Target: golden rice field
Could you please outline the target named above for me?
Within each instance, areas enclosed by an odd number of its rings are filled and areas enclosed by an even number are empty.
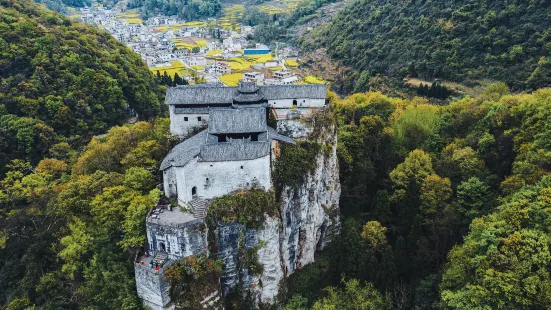
[[[283,68],[279,66],[275,66],[277,67],[273,67],[267,68],[271,71],[276,71],[283,70]]]
[[[200,39],[194,39],[195,44],[200,47],[206,47],[207,41],[208,40]]]
[[[235,58],[230,58],[226,63],[231,67],[232,71],[233,72],[238,71],[242,71],[247,69],[251,67],[254,63],[249,62]]]
[[[243,13],[244,13],[245,9],[244,5],[240,4],[238,5],[234,5],[223,9],[224,16],[229,17],[231,16],[236,17],[242,17]]]
[[[251,68],[253,65],[262,63],[263,65],[266,61],[274,59],[271,55],[254,55],[256,56],[239,57],[233,58],[229,58],[227,62],[230,66],[233,71],[242,71]],[[281,67],[277,67],[276,71],[277,70],[281,70]]]
[[[208,25],[204,22],[198,21],[191,21],[182,24],[178,24],[185,27],[189,27],[200,28],[206,27]]]
[[[298,62],[297,62],[293,60],[286,60],[285,62],[285,66],[293,67],[297,67],[299,66]]]
[[[156,26],[152,28],[158,30],[160,31],[177,30],[178,30],[184,27],[198,28],[202,28],[207,26],[207,24],[203,22],[197,21],[192,21],[190,22],[189,22],[177,24],[165,26]]]
[[[273,60],[273,56],[270,54],[266,54],[268,55],[253,55],[245,56],[246,59],[250,61],[254,61],[254,63],[260,63],[264,64],[266,62],[270,60]]]
[[[296,9],[296,8],[301,0],[276,0],[274,1],[279,2],[283,4],[288,8],[292,10]]]
[[[196,45],[187,43],[176,43],[177,50],[178,49],[185,49],[192,50],[195,46],[196,48]]]
[[[190,39],[175,38],[170,40],[175,43],[175,44],[178,49],[183,49],[185,48],[190,50],[194,48],[195,47],[205,47],[207,42],[206,40],[198,38],[194,39]],[[190,40],[193,40],[193,43],[189,43]]]
[[[139,24],[143,23],[143,21],[140,17],[140,14],[136,13],[122,13],[117,15],[117,19],[120,20],[124,20],[128,22],[130,24]]]
[[[303,80],[304,83],[309,84],[325,84],[326,82],[325,80],[318,78],[314,76],[306,76]]]
[[[168,72],[166,73],[173,78],[174,78],[175,73],[178,73],[181,77],[189,75],[191,75],[191,70],[187,68],[179,61],[171,61],[171,66],[155,68],[151,68],[152,73],[156,76],[157,75],[157,71],[159,71],[161,75],[164,75],[164,72]]]
[[[223,17],[216,20],[218,21],[212,23],[211,25],[216,27],[220,27],[224,29],[229,30],[240,31],[241,26],[239,22],[236,22],[242,17],[245,10],[245,6],[241,5],[234,5],[227,7],[223,9]]]
[[[206,67],[204,66],[193,66],[191,67],[195,70],[202,70]]]
[[[212,50],[208,51],[205,55],[207,57],[215,55],[222,54],[222,50]]]
[[[123,18],[139,18],[140,16],[140,14],[139,13],[131,12],[127,12],[125,13],[121,13],[117,15],[117,17],[122,19]]]
[[[243,75],[242,73],[233,73],[231,74],[223,75],[219,77],[222,82],[223,83],[228,86],[238,86],[238,82],[242,79]]]
[[[291,11],[287,8],[281,8],[271,5],[261,5],[257,7],[259,8],[258,9],[263,12],[270,15],[277,14],[289,13]]]

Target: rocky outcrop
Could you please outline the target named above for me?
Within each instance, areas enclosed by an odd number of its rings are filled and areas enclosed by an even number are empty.
[[[308,175],[304,184],[299,189],[285,188],[282,194],[281,215],[282,227],[280,241],[283,269],[286,276],[314,261],[314,255],[317,250],[322,250],[331,240],[340,227],[339,216],[339,202],[340,192],[339,173],[336,155],[336,143],[328,143],[324,145],[332,145],[329,154],[321,154],[316,157],[316,169]]]
[[[339,231],[340,226],[338,206],[340,194],[339,172],[336,151],[336,134],[331,126],[322,131],[317,137],[318,142],[324,146],[316,158],[316,168],[306,176],[305,181],[299,188],[285,188],[281,191],[279,216],[272,218],[266,216],[262,229],[247,229],[243,224],[219,224],[215,230],[217,255],[225,263],[221,279],[222,291],[226,294],[239,284],[258,302],[264,304],[273,304],[283,284],[282,280],[306,265],[314,261],[316,251],[322,250]],[[262,241],[263,245],[258,251],[258,261],[263,267],[263,273],[259,276],[249,274],[247,270],[239,265],[239,248],[251,249]]]

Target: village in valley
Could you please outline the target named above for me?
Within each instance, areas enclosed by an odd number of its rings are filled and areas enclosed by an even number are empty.
[[[169,76],[172,84],[223,84],[227,86],[236,86],[240,80],[255,82],[260,85],[315,84],[321,84],[325,82],[312,76],[302,76],[298,69],[299,59],[299,49],[285,44],[274,42],[269,46],[253,41],[254,27],[239,24],[235,21],[244,10],[243,5],[237,5],[224,9],[224,18],[209,18],[203,21],[184,21],[175,16],[153,16],[144,21],[136,11],[132,10],[123,12],[119,9],[111,9],[95,4],[90,7],[81,8],[72,16],[83,22],[93,25],[108,32],[141,56],[143,60],[159,79]]]

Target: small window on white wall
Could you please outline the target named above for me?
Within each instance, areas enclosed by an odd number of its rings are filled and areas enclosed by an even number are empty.
[[[188,117],[184,117],[184,121],[188,121]]]
[[[199,116],[198,118],[197,116],[197,120],[200,121],[203,119]]]

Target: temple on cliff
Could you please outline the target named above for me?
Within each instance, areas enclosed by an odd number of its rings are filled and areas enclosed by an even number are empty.
[[[281,143],[294,143],[293,138],[282,133],[290,133],[282,123],[294,122],[291,136],[298,138],[309,135],[309,129],[300,125],[300,119],[311,114],[314,110],[326,107],[326,85],[280,85],[258,86],[253,82],[240,81],[237,87],[202,85],[171,87],[167,89],[166,102],[169,106],[171,134],[184,140],[174,147],[162,162],[160,168],[163,174],[163,188],[165,196],[174,204],[158,205],[151,209],[146,219],[147,242],[135,259],[135,272],[138,296],[142,299],[144,305],[154,309],[172,309],[169,293],[169,285],[163,277],[164,270],[179,260],[188,256],[207,254],[207,232],[202,228],[210,200],[241,189],[260,188],[268,191],[272,186],[271,176],[273,164],[277,157]],[[221,295],[214,291],[204,302],[205,308]],[[275,125],[279,130],[268,125],[269,120]]]

